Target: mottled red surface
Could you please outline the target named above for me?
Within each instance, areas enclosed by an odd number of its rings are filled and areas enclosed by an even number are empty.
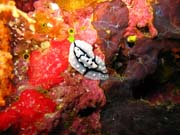
[[[146,0],[130,0],[132,1],[126,0],[122,0],[127,6],[129,10],[129,20],[128,27],[124,35],[126,37],[131,35],[135,35],[139,38],[144,37],[149,37],[153,38],[153,37],[157,36],[158,32],[154,26],[153,22],[154,20],[153,13],[153,8],[151,6],[150,2]]]
[[[14,131],[17,131],[19,135],[20,134],[26,134],[31,135],[36,134],[44,130],[48,131],[47,124],[48,123],[41,123],[50,117],[51,113],[53,113],[55,110],[56,104],[50,99],[46,97],[38,92],[34,90],[24,90],[26,91],[22,92],[18,100],[15,102],[8,108],[3,112],[0,113],[0,117],[3,122],[0,123],[0,131],[4,131],[9,128],[12,127],[13,127]]]
[[[68,58],[70,43],[67,41],[51,41],[50,43],[50,47],[44,50],[36,50],[31,52],[29,62],[28,75],[29,83],[34,86],[44,87],[46,89],[55,85],[58,84],[63,81],[63,77],[62,79],[61,74],[62,73],[67,69],[68,65]]]
[[[101,107],[105,105],[106,99],[102,89],[98,86],[100,81],[96,81],[83,78],[81,75],[74,75],[76,76],[72,77],[69,75],[64,75],[65,81],[67,83],[64,83],[56,87],[51,88],[50,91],[50,97],[57,103],[60,108],[59,112],[61,113],[61,117],[60,118],[62,119],[57,127],[56,127],[54,132],[65,135],[67,134],[74,133],[85,135],[91,135],[92,132],[96,133],[100,133],[101,125],[99,122],[100,116],[99,112]],[[97,124],[92,124],[95,122]]]

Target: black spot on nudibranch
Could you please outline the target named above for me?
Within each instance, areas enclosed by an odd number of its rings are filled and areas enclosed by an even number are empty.
[[[76,40],[76,41],[72,43],[70,47],[69,58],[69,62],[74,69],[75,69],[86,77],[90,79],[97,80],[104,80],[108,79],[109,75],[108,77],[107,69],[106,69],[104,61],[99,57],[94,55],[92,46],[84,41],[78,40]]]

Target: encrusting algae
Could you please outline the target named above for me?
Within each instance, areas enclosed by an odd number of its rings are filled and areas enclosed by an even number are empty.
[[[4,101],[5,96],[11,95],[10,94],[12,90],[12,85],[10,84],[10,80],[11,80],[13,76],[12,72],[13,70],[12,55],[10,53],[10,44],[9,46],[10,37],[8,29],[5,25],[3,21],[0,21],[0,42],[1,40],[0,49],[0,106],[4,106],[5,104],[5,99]]]
[[[6,24],[8,23],[8,17],[12,15],[14,18],[18,18],[21,16],[25,18],[28,21],[33,24],[35,21],[27,16],[27,14],[26,14],[15,7],[15,2],[13,1],[3,1],[1,5],[0,3],[0,42],[1,40],[0,49],[0,106],[4,106],[5,104],[5,97],[11,94],[12,90],[12,87],[11,80],[13,77],[13,63],[12,58],[13,58],[10,52],[11,51],[10,46],[10,32]]]

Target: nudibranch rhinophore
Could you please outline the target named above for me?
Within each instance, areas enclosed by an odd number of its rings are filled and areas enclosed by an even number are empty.
[[[74,69],[75,69],[86,77],[93,80],[105,80],[109,78],[108,72],[106,68],[105,63],[100,57],[94,55],[93,51],[93,47],[89,44],[87,42],[79,40],[76,40],[72,43],[71,43],[69,55],[69,62]]]

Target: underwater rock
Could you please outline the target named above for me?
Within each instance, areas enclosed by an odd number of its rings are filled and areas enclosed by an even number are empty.
[[[128,10],[124,3],[120,0],[113,0],[115,1],[100,3],[96,8],[94,12],[94,19],[92,23],[98,33],[98,38],[96,42],[96,43],[101,45],[101,47],[105,53],[106,58],[106,62],[109,63],[111,62],[112,58],[117,51],[118,53],[119,48],[119,44],[123,37],[123,33],[128,24]]]
[[[154,20],[153,13],[153,9],[151,5],[151,3],[152,3],[156,2],[153,0],[149,1],[145,0],[130,0],[132,1],[126,0],[121,0],[127,5],[129,12],[129,18],[128,27],[125,32],[124,36],[126,37],[131,35],[135,35],[139,38],[146,37],[153,38],[157,36],[157,30],[154,26],[153,22]]]
[[[64,77],[66,82],[56,87],[50,89],[50,95],[58,105],[59,111],[61,115],[60,120],[61,118],[61,121],[58,125],[52,132],[54,134],[58,134],[69,135],[70,133],[79,134],[91,135],[92,132],[96,133],[98,132],[99,134],[101,125],[99,121],[100,117],[100,111],[103,106],[104,106],[106,101],[105,96],[103,90],[97,85],[99,85],[99,81],[91,80],[85,78],[84,79],[82,75],[76,75],[75,77],[71,77],[71,75],[65,75]],[[95,122],[97,124],[92,124]]]
[[[172,0],[174,1],[169,0],[163,1],[165,0],[158,0],[158,3],[153,5],[154,11],[154,24],[158,31],[158,37],[163,38],[180,39],[180,6],[180,1],[178,0]]]
[[[137,102],[138,101],[130,101],[118,102],[114,100],[115,101],[111,101],[111,103],[107,105],[101,114],[102,132],[102,134],[115,135],[127,134],[128,135],[137,135],[141,134],[146,135],[159,135],[163,134],[164,135],[168,135],[172,134],[175,135],[179,135],[180,133],[179,129],[180,127],[179,125],[180,123],[179,119],[180,115],[180,106],[178,105],[168,110],[165,106],[153,107],[141,101]]]
[[[158,47],[159,43],[160,42],[144,39],[146,40],[143,40],[137,41],[136,46],[129,51],[129,56],[133,58],[127,62],[127,68],[125,70],[125,75],[128,79],[133,80],[141,80],[145,78],[148,74],[152,74],[156,69],[157,63],[157,57],[160,50],[160,47]]]

